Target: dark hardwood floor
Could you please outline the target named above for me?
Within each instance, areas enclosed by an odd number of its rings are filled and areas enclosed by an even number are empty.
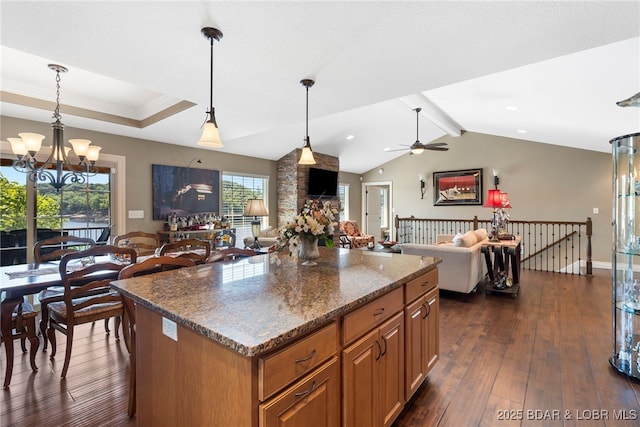
[[[440,359],[425,382],[395,423],[394,427],[470,426],[640,426],[640,383],[619,374],[608,365],[612,342],[610,270],[597,270],[592,278],[526,271],[522,273],[520,295],[516,299],[503,295],[487,295],[481,290],[464,303],[455,295],[441,293],[440,310]],[[102,325],[97,323],[93,329],[89,325],[81,327],[75,340],[72,360],[66,380],[61,380],[59,375],[64,357],[64,338],[59,334],[58,351],[55,362],[49,362],[48,354],[40,351],[37,358],[39,372],[32,374],[27,355],[17,353],[11,387],[3,391],[0,424],[6,426],[134,426],[136,421],[127,417],[128,354],[122,341],[116,341],[113,335],[105,335]],[[3,348],[0,357],[3,379],[5,362]],[[637,419],[617,420],[621,415]]]

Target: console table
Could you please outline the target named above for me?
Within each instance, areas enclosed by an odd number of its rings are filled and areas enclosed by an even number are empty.
[[[165,243],[169,242],[170,243],[180,239],[180,235],[186,238],[196,238],[210,241],[212,250],[216,248],[231,247],[235,246],[236,234],[236,228],[229,228],[225,229],[214,229],[192,230],[188,230],[168,231],[162,230],[157,232],[161,242]],[[229,232],[233,234],[228,242],[221,242],[217,238],[225,232]]]
[[[484,244],[481,250],[484,255],[490,283],[485,289],[487,293],[505,293],[516,297],[519,291],[520,254],[521,246],[521,236],[515,236],[514,240],[501,240],[498,242],[488,242]],[[511,277],[509,277],[509,268],[511,265]]]

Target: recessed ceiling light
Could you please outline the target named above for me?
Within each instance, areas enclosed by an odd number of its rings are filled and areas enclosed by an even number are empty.
[[[351,140],[355,138],[356,137],[352,134],[350,134],[346,136],[346,140]]]
[[[524,134],[528,132],[527,131],[523,129],[518,129],[517,132],[518,133]]]
[[[509,111],[517,111],[518,109],[518,107],[510,105],[506,105],[508,106],[505,106],[505,109]]]

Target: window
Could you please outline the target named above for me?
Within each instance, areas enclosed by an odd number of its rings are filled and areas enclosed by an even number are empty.
[[[388,211],[387,207],[389,202],[389,189],[386,187],[380,187],[380,213],[381,223],[380,227],[384,229],[385,228],[389,228],[389,218]]]
[[[248,199],[254,198],[263,199],[266,207],[268,207],[268,177],[264,176],[248,175],[244,175],[227,172],[222,172],[222,210],[221,214],[226,217],[229,222],[231,227],[236,228],[236,246],[240,245],[244,238],[252,235],[251,230],[251,221],[254,217],[247,217],[243,216],[244,210]],[[261,218],[263,228],[268,226],[268,217]]]
[[[31,186],[27,175],[13,169],[11,160],[3,159],[0,168],[0,192],[2,196],[0,223],[0,229],[3,233],[1,259],[3,265],[31,262],[31,255],[27,250],[35,241],[64,233],[76,236],[88,237],[98,241],[110,227],[112,221],[111,172],[109,168],[100,168],[99,173],[87,176],[87,182],[83,184],[67,184],[58,192],[49,184],[41,182]],[[9,234],[16,237],[5,238]]]
[[[349,185],[340,183],[338,185],[338,195],[340,202],[340,206],[339,217],[341,221],[350,219],[349,216]]]

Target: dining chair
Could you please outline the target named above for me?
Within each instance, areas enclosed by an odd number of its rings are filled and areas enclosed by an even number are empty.
[[[210,256],[207,258],[206,263],[210,263],[215,262],[233,260],[243,258],[251,257],[257,255],[257,253],[250,249],[245,249],[234,247],[216,250],[212,252]]]
[[[113,242],[113,246],[128,246],[132,247],[137,251],[139,256],[144,255],[155,254],[156,249],[160,247],[160,240],[158,234],[139,231],[133,231],[128,233],[116,236]]]
[[[167,243],[161,246],[159,253],[160,256],[166,255],[173,256],[170,254],[176,254],[175,257],[188,258],[194,260],[197,264],[206,262],[211,253],[211,246],[210,242],[191,238],[183,239],[179,241]]]
[[[11,324],[11,333],[7,336],[0,334],[0,342],[5,344],[6,358],[6,372],[3,386],[5,389],[9,387],[12,375],[14,358],[13,355],[13,345],[9,342],[20,338],[23,353],[27,351],[24,340],[29,338],[30,344],[30,362],[33,372],[38,370],[35,360],[36,353],[39,346],[39,340],[36,334],[36,318],[38,314],[29,303],[23,301],[22,296],[15,299],[8,298],[2,301],[3,310],[1,310],[2,316],[1,323]],[[11,310],[11,305],[16,305],[16,310]],[[6,305],[9,309],[3,309]]]
[[[34,246],[34,260],[36,264],[58,260],[64,255],[71,252],[87,249],[95,246],[96,242],[90,238],[86,238],[66,235],[60,236],[54,237],[37,241]],[[43,340],[43,351],[47,350],[46,330],[48,318],[48,305],[52,302],[63,300],[64,289],[61,285],[44,289],[38,294],[38,298],[41,308],[41,319],[39,327]],[[109,333],[108,318],[105,321],[105,331]]]
[[[129,384],[129,397],[128,414],[130,418],[136,413],[136,344],[135,315],[135,303],[131,298],[121,295],[124,306],[125,320],[125,330],[129,332],[125,336],[125,342],[130,355]],[[194,260],[186,258],[163,256],[149,258],[136,264],[128,265],[119,272],[118,280],[185,267],[195,266],[196,265]]]
[[[123,314],[123,305],[122,300],[118,292],[111,290],[110,282],[118,278],[118,273],[127,265],[119,259],[129,259],[131,264],[136,262],[137,254],[135,250],[130,248],[107,245],[94,247],[83,251],[72,252],[63,256],[59,265],[60,276],[64,287],[64,294],[63,301],[49,303],[47,336],[51,344],[51,351],[50,360],[54,359],[56,352],[56,331],[67,335],[65,359],[61,374],[62,378],[66,377],[72,350],[74,326],[112,317],[120,318]],[[91,259],[91,257],[106,257],[106,261],[83,265],[82,259]],[[119,339],[118,331],[116,326],[115,337]]]

